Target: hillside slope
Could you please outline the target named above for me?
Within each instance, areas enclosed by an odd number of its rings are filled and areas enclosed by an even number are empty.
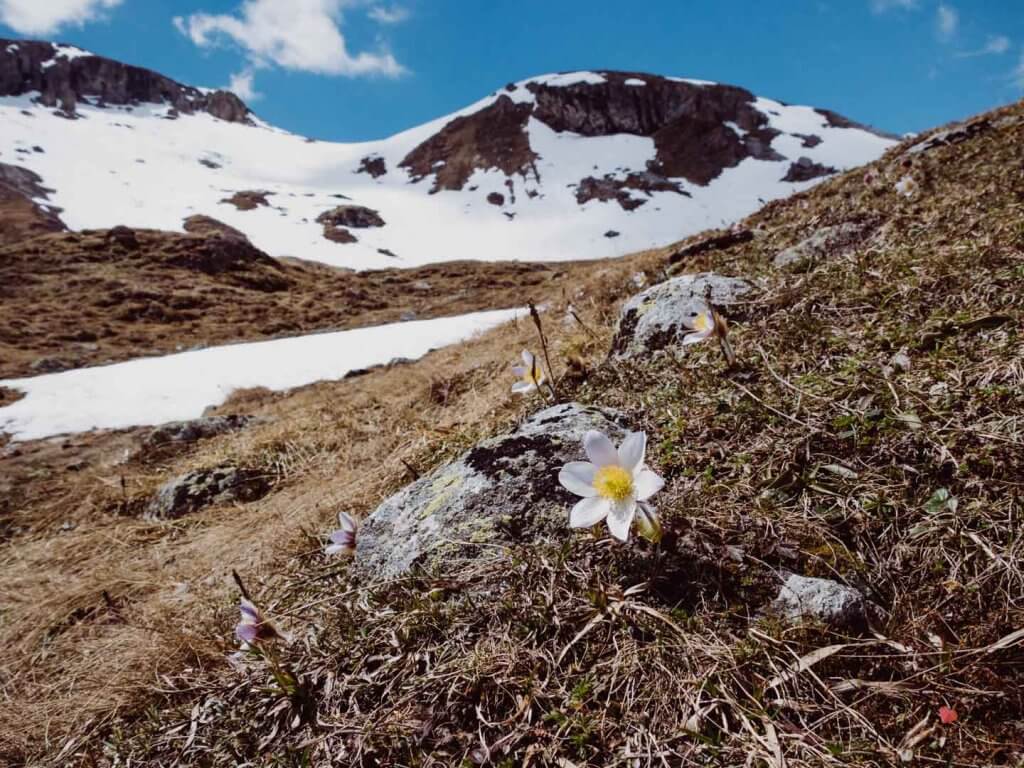
[[[1010,764],[1020,762],[1024,610],[1020,604],[1024,362],[1021,326],[1024,286],[1024,186],[1017,151],[1024,141],[1024,103],[894,148],[870,167],[769,206],[730,232],[707,233],[672,247],[593,267],[567,297],[553,296],[544,320],[561,399],[620,409],[649,438],[647,460],[668,482],[656,499],[666,534],[660,546],[614,544],[602,527],[482,548],[459,566],[378,582],[321,553],[339,509],[365,519],[389,493],[544,407],[543,399],[511,399],[508,366],[524,346],[537,348],[535,328],[524,322],[407,366],[286,394],[242,393],[220,411],[260,417],[243,430],[179,447],[144,448],[145,433],[123,433],[19,446],[3,458],[9,488],[0,582],[5,609],[0,753],[13,762],[46,754],[50,763],[231,765],[258,760],[290,764],[744,764],[751,759],[771,765]],[[757,291],[728,310],[739,364],[728,370],[714,344],[634,361],[609,360],[619,305],[636,292],[635,269],[657,282],[674,273],[714,271],[751,280]],[[169,523],[138,519],[160,483],[193,469],[244,466],[272,480],[261,500],[215,504]],[[864,626],[836,630],[810,620],[789,626],[767,610],[786,572],[854,586],[876,606]],[[227,665],[238,604],[230,569],[237,569],[253,597],[292,638],[280,652],[302,683],[303,696],[282,696],[259,661]],[[538,504],[563,515],[573,501],[546,475],[538,477]],[[955,709],[959,719],[942,723],[939,707]]]
[[[380,141],[351,144],[312,141],[262,124],[234,95],[197,89],[72,47],[40,42],[0,40],[0,146],[5,162],[39,175],[64,224],[72,230],[108,228],[118,225],[179,232],[186,217],[201,213],[225,221],[273,257],[290,256],[358,269],[405,267],[450,260],[568,260],[612,257],[663,244],[711,226],[727,224],[772,200],[806,188],[827,176],[876,158],[893,140],[828,111],[783,104],[736,87],[639,73],[583,72],[543,76],[508,85],[460,111]]]

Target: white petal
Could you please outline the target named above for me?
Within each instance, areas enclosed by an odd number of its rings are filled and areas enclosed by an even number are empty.
[[[713,328],[703,331],[693,332],[685,336],[681,343],[684,345],[691,345],[705,340],[713,333]]]
[[[618,450],[619,464],[630,473],[635,473],[642,465],[645,453],[647,438],[645,432],[634,432],[629,434],[621,445]]]
[[[597,495],[597,490],[592,486],[597,469],[595,465],[589,462],[578,461],[568,463],[559,471],[559,481],[564,488],[577,495],[587,498]]]
[[[629,532],[636,510],[637,505],[635,499],[628,499],[623,502],[611,505],[607,518],[607,522],[609,530],[614,537],[624,542],[628,540],[629,536]]]
[[[594,430],[590,430],[585,435],[583,440],[585,452],[590,460],[599,467],[611,465],[618,465],[619,458],[618,453],[609,438],[601,432]]]
[[[521,354],[521,356],[527,370],[533,367],[535,363],[535,356],[529,351],[524,349]]]
[[[610,507],[608,500],[596,496],[589,498],[584,498],[574,506],[570,513],[570,527],[575,528],[591,527],[599,522],[608,515]]]
[[[511,390],[513,393],[524,394],[534,390],[536,387],[533,383],[526,381],[520,381],[512,385]]]
[[[648,499],[662,489],[665,484],[664,479],[650,469],[644,468],[635,476],[635,490],[637,498],[642,501]]]
[[[343,511],[340,511],[338,517],[340,527],[343,531],[354,532],[358,530],[358,525],[354,519],[350,515]]]
[[[325,547],[325,553],[330,556],[341,554],[349,555],[353,553],[354,549],[353,547],[337,544],[332,544]]]
[[[526,376],[528,369],[526,366],[518,365],[514,365],[511,370],[513,375],[520,379]]]

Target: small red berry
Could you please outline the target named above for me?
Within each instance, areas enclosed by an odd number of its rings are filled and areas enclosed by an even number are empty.
[[[952,724],[958,720],[958,714],[955,709],[945,706],[941,706],[938,711],[939,718],[943,724]]]

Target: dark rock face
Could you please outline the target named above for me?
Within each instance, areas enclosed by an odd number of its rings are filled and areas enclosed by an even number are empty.
[[[538,99],[533,116],[557,131],[570,131],[587,136],[600,136],[621,133],[653,137],[658,154],[651,171],[666,177],[681,177],[703,186],[719,175],[724,168],[733,167],[746,157],[779,160],[783,158],[770,149],[770,142],[779,133],[768,127],[768,118],[753,107],[754,95],[744,89],[723,85],[698,85],[640,73],[602,72],[606,82],[554,86],[532,83],[527,86]],[[641,78],[647,85],[640,87],[624,85],[629,78]],[[732,122],[747,133],[741,137],[726,122]]]
[[[805,157],[800,157],[797,161],[791,164],[786,174],[782,180],[788,182],[801,182],[810,180],[824,176],[833,174],[837,172],[835,168],[816,163],[809,158]]]
[[[377,211],[363,206],[353,205],[342,205],[320,214],[316,219],[318,223],[340,227],[363,228],[381,227],[385,225],[385,221],[381,217]]]
[[[525,129],[533,107],[529,104],[517,104],[503,94],[492,104],[471,115],[457,118],[413,150],[398,165],[407,169],[414,182],[436,173],[433,191],[461,189],[477,168],[498,168],[507,175],[537,173],[534,165],[537,155],[531,150]]]
[[[387,168],[385,158],[378,156],[368,156],[363,158],[356,173],[366,173],[375,178],[379,178],[387,173]]]
[[[182,224],[185,231],[192,234],[225,237],[236,239],[248,242],[247,236],[240,231],[214,218],[204,215],[198,214],[187,217]]]
[[[132,106],[144,103],[167,104],[179,113],[186,114],[205,112],[228,122],[251,123],[251,112],[238,97],[227,91],[204,92],[192,87],[183,85],[152,71],[93,55],[69,57],[61,54],[61,49],[50,42],[0,39],[0,96],[14,96],[36,91],[40,93],[38,101],[45,106],[56,107],[68,115],[74,115],[78,102],[88,99],[100,106],[109,105]]]
[[[253,501],[263,497],[270,491],[271,483],[266,476],[253,470],[233,467],[220,467],[211,469],[196,470],[173,479],[162,485],[146,509],[145,518],[153,520],[172,520],[210,505]]]
[[[60,209],[38,203],[35,198],[46,198],[51,190],[42,186],[42,179],[36,173],[21,167],[0,162],[0,246],[21,241],[48,232],[64,231],[66,228],[58,215]]]
[[[629,190],[643,191],[649,198],[652,192],[661,191],[669,191],[686,196],[690,196],[679,184],[657,174],[646,172],[635,172],[627,175],[625,179],[618,179],[611,175],[607,175],[603,178],[587,177],[581,180],[576,191],[576,199],[581,205],[593,199],[604,201],[615,200],[625,210],[634,210],[648,201],[645,197],[633,197]]]
[[[323,228],[323,237],[327,240],[341,244],[349,244],[358,242],[358,238],[346,228],[325,224]]]
[[[489,204],[497,206],[503,206],[505,202],[505,197],[500,193],[492,192],[487,195],[486,199]]]
[[[684,247],[671,254],[668,258],[668,264],[674,264],[692,259],[701,254],[713,251],[726,249],[736,245],[745,243],[755,239],[752,231],[748,229],[739,229],[735,231],[729,231],[722,234],[709,237]]]

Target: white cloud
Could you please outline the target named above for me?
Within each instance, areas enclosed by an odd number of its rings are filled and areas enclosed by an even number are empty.
[[[284,68],[322,74],[351,76],[370,75],[398,76],[406,71],[388,51],[350,53],[341,29],[344,10],[358,4],[358,0],[246,0],[235,15],[198,13],[173,19],[175,26],[199,47],[211,47],[230,40],[244,49],[253,67],[279,66]]]
[[[937,34],[940,40],[945,41],[951,40],[956,33],[959,25],[959,15],[955,8],[945,3],[940,3],[937,8],[936,17],[936,24]]]
[[[369,11],[368,16],[373,20],[382,24],[398,24],[408,19],[410,14],[407,9],[400,6],[393,6],[389,8],[384,6],[375,6]]]
[[[884,13],[892,9],[909,10],[916,8],[917,4],[917,0],[871,0],[871,7],[873,12],[878,13]]]
[[[1010,76],[1013,83],[1016,87],[1024,90],[1024,52],[1022,52],[1017,65]]]
[[[982,48],[975,50],[962,52],[956,55],[963,58],[975,57],[993,55],[1001,55],[1007,53],[1012,46],[1010,39],[1004,35],[997,35],[989,37],[986,43]]]
[[[0,22],[21,34],[28,35],[50,35],[65,26],[72,25],[80,26],[101,16],[104,10],[111,9],[120,4],[123,0],[0,0]]]
[[[231,75],[227,90],[232,92],[244,101],[251,102],[258,100],[262,96],[255,90],[254,75],[254,70],[251,68],[247,68],[237,73]]]

